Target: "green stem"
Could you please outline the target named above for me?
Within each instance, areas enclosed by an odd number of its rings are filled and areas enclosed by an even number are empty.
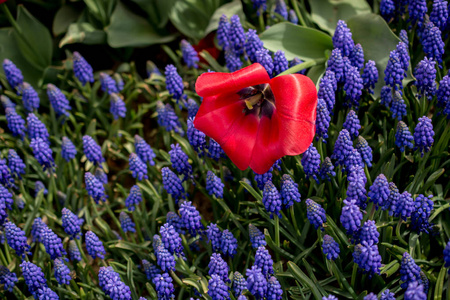
[[[185,287],[185,285],[177,275],[172,271],[169,272],[171,276],[177,284],[181,287]]]
[[[258,19],[261,32],[263,32],[265,29],[265,24],[263,14],[264,13],[260,12]]]
[[[278,248],[280,248],[280,240],[279,219],[278,215],[275,214],[274,216],[275,226],[275,243]],[[276,258],[278,262],[280,260],[278,251],[277,253],[276,251]]]
[[[356,263],[354,263],[353,266],[351,281],[351,287],[355,288],[355,284],[356,280],[357,272],[358,267]]]
[[[306,24],[300,11],[297,3],[297,0],[291,0],[292,7],[294,8],[294,12],[295,11],[301,25],[302,26],[306,27]]]
[[[12,15],[7,6],[6,3],[2,3],[4,4],[0,5],[8,20],[17,32],[21,35],[22,35],[22,31],[17,23],[15,19]]]
[[[396,235],[400,242],[405,245],[407,246],[408,244],[401,236],[400,230],[402,222],[404,221],[400,218],[396,227]]]
[[[300,237],[301,235],[301,233],[298,227],[298,225],[296,220],[294,206],[296,205],[292,205],[290,208],[290,213],[292,221],[293,224],[298,236]]]
[[[320,59],[311,60],[297,65],[290,68],[276,76],[276,77],[284,75],[293,74],[303,70],[326,62],[326,59],[324,58],[318,58]]]

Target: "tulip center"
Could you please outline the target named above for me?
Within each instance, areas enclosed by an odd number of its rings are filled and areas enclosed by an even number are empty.
[[[275,102],[273,94],[269,84],[259,84],[261,85],[251,86],[243,89],[238,92],[240,99],[244,101],[245,105],[243,111],[246,115],[250,114],[254,114],[260,118],[264,116],[271,118],[275,107]]]

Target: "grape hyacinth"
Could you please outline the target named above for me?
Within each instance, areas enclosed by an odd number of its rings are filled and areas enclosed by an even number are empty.
[[[429,222],[429,218],[433,209],[433,203],[432,199],[433,195],[430,195],[427,197],[421,194],[416,197],[414,204],[415,208],[411,216],[411,221],[412,229],[418,232],[424,232],[428,233],[432,226]]]
[[[425,24],[422,36],[421,42],[423,46],[423,49],[425,56],[430,58],[437,62],[440,68],[442,63],[442,56],[445,50],[444,51],[445,44],[442,39],[441,30],[431,22]]]
[[[385,206],[385,205],[388,200],[390,194],[389,185],[389,184],[385,175],[381,174],[376,177],[376,178],[372,185],[371,185],[369,189],[368,196],[369,197],[371,202],[375,204],[377,208]]]
[[[275,7],[274,12],[282,16],[283,19],[287,20],[288,18],[288,12],[286,4],[284,0],[276,0],[275,3]]]
[[[31,140],[30,146],[33,150],[33,154],[36,159],[43,168],[44,172],[46,170],[52,170],[55,166],[54,160],[52,156],[53,153],[47,142],[40,138],[36,138]]]
[[[171,64],[170,64],[165,67],[166,85],[167,91],[172,95],[173,99],[177,100],[177,104],[181,98],[183,94],[184,90],[183,80],[182,79],[180,75],[179,75],[175,66]]]
[[[184,226],[189,232],[190,234],[195,236],[198,232],[199,230],[203,228],[203,226],[201,222],[201,218],[200,214],[197,209],[193,206],[191,201],[187,201],[182,203],[179,210],[181,218],[182,223],[183,222]]]
[[[64,116],[68,118],[69,114],[68,110],[71,110],[68,99],[66,97],[59,88],[52,84],[48,84],[47,87],[47,94],[50,101],[51,105],[55,112],[57,116],[57,117]]]
[[[105,189],[102,183],[93,175],[89,172],[85,172],[85,184],[88,195],[92,197],[97,205],[98,203],[99,205],[99,201],[101,201],[105,202],[107,197],[108,197],[105,193]]]
[[[339,83],[344,83],[345,78],[344,77],[344,64],[341,52],[341,50],[336,48],[334,49],[333,49],[327,63],[327,70],[329,70],[333,72],[335,76],[336,81]]]
[[[407,69],[408,71],[410,58],[408,51],[407,44],[403,43],[404,42],[399,42],[397,45],[396,50],[398,54],[403,69],[406,75]]]
[[[287,59],[286,59],[284,51],[279,50],[274,54],[273,61],[274,67],[272,76],[274,77],[278,75],[283,72],[289,68],[289,65]]]
[[[246,34],[246,42],[244,46],[245,50],[245,52],[249,58],[252,63],[253,61],[253,63],[257,61],[256,54],[257,51],[263,49],[263,43],[260,39],[258,35],[256,30],[250,28]]]
[[[221,240],[221,245],[220,247],[224,255],[228,255],[232,258],[237,252],[237,250],[238,246],[237,241],[233,234],[227,229],[226,228],[223,232]]]
[[[208,171],[207,173],[206,182],[206,189],[209,195],[214,196],[219,199],[223,198],[223,193],[224,185],[219,177],[216,176],[212,171]]]
[[[381,0],[380,5],[380,13],[383,18],[388,22],[393,18],[395,17],[395,9],[396,11],[394,0]]]
[[[155,255],[157,259],[157,263],[163,272],[174,271],[175,271],[175,264],[176,264],[174,256],[162,245],[158,245],[160,246],[157,246],[155,251]]]
[[[362,136],[358,136],[358,139],[356,144],[356,148],[359,153],[360,153],[361,157],[364,162],[368,167],[372,167],[372,158],[373,160],[372,150],[368,143]]]
[[[118,88],[115,80],[109,75],[105,73],[101,72],[100,75],[101,88],[103,92],[110,94],[114,93],[118,93],[120,92]]]
[[[62,226],[64,230],[67,234],[71,236],[72,239],[77,238],[75,239],[79,239],[81,232],[81,226],[84,222],[84,220],[80,218],[79,218],[72,212],[68,209],[63,207],[62,212]]]
[[[276,300],[282,300],[283,291],[280,284],[276,278],[277,277],[271,276],[268,281],[268,287],[266,297],[267,299]]]
[[[100,267],[98,275],[99,281],[99,285],[104,292],[108,296],[113,300],[130,300],[132,299],[131,295],[131,291],[129,287],[123,283],[121,279],[119,274],[113,270],[111,266],[107,267]]]
[[[351,152],[353,148],[353,143],[348,130],[344,129],[339,132],[339,133],[338,137],[335,143],[333,153],[331,157],[332,159],[336,159],[336,165],[341,165],[341,166],[345,165],[345,161],[348,156]]]
[[[229,299],[229,294],[228,292],[229,288],[221,278],[217,275],[213,274],[212,276],[211,274],[211,278],[208,283],[208,294],[211,298],[213,300],[222,300]]]
[[[81,261],[82,257],[81,258],[81,254],[76,244],[75,240],[70,240],[69,243],[68,249],[68,253],[70,258],[73,262],[77,261]]]
[[[291,177],[287,174],[282,175],[281,184],[281,189],[280,194],[283,201],[283,205],[287,208],[291,207],[296,201],[298,203],[301,202],[301,195],[298,190],[298,184],[293,181]]]
[[[395,294],[389,291],[391,290],[387,289],[384,291],[383,291],[380,297],[380,300],[395,300]]]
[[[255,256],[255,260],[254,265],[261,269],[262,274],[267,277],[270,274],[274,274],[273,265],[273,261],[271,256],[269,252],[264,246],[260,246],[257,250]]]
[[[26,166],[21,158],[14,149],[9,149],[8,152],[8,167],[10,171],[10,173],[6,169],[4,164],[4,160],[0,159],[0,165],[2,165],[0,168],[1,169],[0,173],[0,181],[4,181],[9,182],[11,181],[11,178],[7,178],[11,175],[15,176],[21,179],[21,175],[26,173],[25,172]]]
[[[397,147],[399,147],[401,152],[405,152],[405,147],[412,149],[414,146],[412,142],[414,138],[409,130],[408,126],[402,121],[399,121],[397,125],[397,129],[395,135],[395,143]]]
[[[353,254],[354,262],[362,269],[364,273],[368,273],[370,278],[374,274],[380,274],[381,262],[381,257],[378,250],[378,245],[374,244],[363,241],[361,244],[356,245]]]
[[[240,273],[236,271],[233,275],[233,288],[235,297],[237,297],[242,294],[243,291],[247,289],[247,283],[243,275]]]
[[[181,46],[182,56],[184,61],[189,68],[198,68],[199,57],[196,51],[189,42],[183,39],[181,42]]]
[[[46,227],[47,225],[43,222],[41,218],[35,218],[32,225],[31,234],[33,238],[33,242],[42,242],[42,237],[41,232],[42,228]]]
[[[66,284],[70,284],[70,281],[72,278],[70,274],[70,269],[67,267],[62,259],[58,258],[54,260],[54,274],[57,281],[60,285]]]
[[[355,45],[353,40],[352,38],[352,34],[350,30],[347,26],[346,22],[342,20],[338,20],[335,32],[332,38],[334,48],[337,48],[341,50],[343,56],[349,56],[352,52]]]
[[[394,216],[402,218],[405,222],[408,217],[410,217],[415,208],[414,203],[414,202],[410,193],[406,191],[404,191],[401,195],[400,193],[399,199],[392,204],[392,208],[394,215]]]
[[[68,137],[64,136],[62,139],[61,154],[62,157],[68,162],[76,156],[77,152],[75,145],[72,142]]]
[[[389,59],[386,67],[385,72],[384,70],[385,75],[384,79],[386,84],[387,85],[395,89],[396,90],[401,89],[403,88],[402,81],[405,75],[405,73],[398,53],[396,49],[390,52],[390,54]]]
[[[347,234],[351,235],[355,233],[360,229],[363,216],[361,210],[356,203],[356,200],[347,200],[347,199],[343,201],[344,205],[340,218],[340,221],[342,225],[346,230]]]
[[[240,69],[243,65],[242,60],[241,62],[240,56],[231,49],[226,49],[225,54],[225,58],[226,66],[229,70],[230,72],[234,72]]]
[[[108,176],[104,171],[104,170],[100,168],[96,168],[94,175],[102,184],[107,184],[108,182]]]
[[[395,91],[393,96],[391,105],[390,110],[392,113],[392,117],[393,119],[397,118],[400,122],[401,121],[403,117],[407,115],[407,108],[401,93],[399,91]]]
[[[33,111],[38,109],[39,108],[40,100],[38,94],[35,90],[29,83],[25,82],[20,86],[20,88],[22,92],[22,99],[24,107],[28,112],[33,112]]]
[[[360,122],[356,113],[352,110],[351,109],[347,115],[345,122],[343,124],[343,128],[344,128],[349,132],[351,137],[354,138],[355,138],[359,135],[359,131],[361,128]]]
[[[25,232],[18,227],[13,223],[9,221],[3,224],[4,228],[4,233],[8,244],[16,253],[20,257],[24,259],[27,254],[31,256],[30,247],[27,243],[27,239],[25,235]]]
[[[274,184],[273,185],[272,181],[267,181],[264,187],[262,202],[264,205],[266,210],[270,215],[272,219],[275,215],[281,218],[281,214],[280,212],[282,208],[281,206],[282,206],[281,196]]]
[[[395,206],[394,206],[399,199],[400,198],[400,194],[398,189],[394,182],[390,182],[389,184],[390,194],[388,200],[382,208],[384,210],[389,210],[389,214],[392,215],[395,208]]]
[[[151,280],[157,276],[161,274],[161,272],[156,266],[152,264],[148,261],[144,259],[142,261],[142,266],[144,273],[145,273],[148,280]]]
[[[167,273],[162,273],[152,278],[152,281],[155,285],[156,290],[158,297],[158,299],[174,299],[174,294],[175,290],[172,281],[173,281],[169,274]]]
[[[229,46],[229,39],[230,23],[229,23],[226,15],[222,15],[220,18],[216,35],[217,37],[218,45],[225,49]]]
[[[375,88],[375,84],[378,82],[379,74],[378,76],[378,71],[376,67],[376,63],[372,60],[368,60],[368,61],[365,65],[362,76],[363,84],[364,88],[369,91],[369,93],[373,94],[373,89]]]
[[[189,159],[187,154],[182,150],[180,145],[178,143],[176,144],[171,144],[171,150],[168,152],[170,156],[170,160],[172,164],[172,167],[180,174],[184,175],[184,180],[191,177],[192,175],[192,166],[189,164],[188,159]]]
[[[95,141],[91,136],[86,135],[84,136],[83,137],[83,151],[89,161],[95,165],[101,167],[101,164],[106,161],[105,160],[102,155],[102,151],[101,148]]]
[[[434,135],[433,126],[430,118],[424,116],[419,118],[416,126],[414,130],[414,139],[415,145],[414,150],[419,149],[423,158],[424,152],[429,152],[434,141],[433,137]]]
[[[449,13],[448,10],[448,2],[444,0],[434,0],[433,3],[432,10],[430,14],[430,21],[442,31],[444,30],[448,22]]]
[[[162,226],[161,226],[160,230],[161,240],[164,246],[171,254],[175,254],[182,255],[183,251],[182,241],[181,238],[178,233],[173,226],[167,223]]]
[[[320,80],[318,92],[318,98],[324,100],[327,106],[328,112],[332,113],[335,103],[335,96],[337,87],[337,83],[335,73],[331,70],[327,70],[321,80]],[[318,106],[319,108],[319,103]]]
[[[326,216],[325,211],[321,205],[310,199],[306,199],[307,211],[307,217],[309,221],[315,228],[316,229],[321,228],[322,231],[323,229],[323,223],[326,222]]]
[[[27,126],[28,136],[32,141],[32,139],[41,138],[48,144],[50,144],[49,139],[49,134],[47,129],[45,125],[32,113],[29,113],[27,119]]]
[[[366,201],[367,199],[365,186],[367,179],[365,175],[364,170],[361,166],[352,166],[349,171],[348,177],[347,178],[348,182],[348,186],[346,194],[349,200],[356,200],[356,205],[362,209],[365,209],[367,205]]]
[[[134,144],[136,153],[142,161],[149,164],[152,166],[156,165],[155,164],[154,159],[156,156],[149,144],[147,144],[143,138],[138,135],[134,135]]]
[[[247,269],[246,273],[247,277],[247,287],[250,292],[255,298],[256,299],[260,300],[264,299],[265,296],[267,291],[268,286],[267,285],[267,281],[260,268],[259,269],[256,265],[252,265],[251,269]]]
[[[189,143],[193,146],[194,150],[200,153],[201,152],[203,151],[206,145],[206,138],[205,140],[206,135],[202,132],[198,130],[194,127],[194,122],[193,124],[194,119],[189,118],[187,121],[188,128],[187,131],[187,135]]]
[[[0,203],[2,203],[4,207],[10,210],[12,210],[13,198],[13,196],[4,186],[0,184]],[[6,218],[6,215],[5,216]]]
[[[337,175],[336,174],[334,171],[334,166],[332,163],[330,158],[328,157],[326,157],[321,164],[320,168],[319,169],[319,175],[322,180],[326,180],[330,181],[332,176],[333,177]]]
[[[0,266],[0,284],[3,284],[4,286],[4,290],[11,292],[12,292],[15,285],[18,280],[17,277],[17,275],[9,270],[8,268],[4,266]]]
[[[32,262],[23,261],[20,265],[24,279],[26,286],[27,284],[28,290],[33,296],[37,296],[38,292],[38,290],[44,288],[42,287],[47,287],[47,282],[41,268],[32,263]]]
[[[266,70],[269,75],[271,75],[273,72],[274,66],[272,58],[270,55],[268,50],[264,48],[263,48],[255,52],[256,60],[256,62],[262,65]]]
[[[217,161],[221,158],[225,158],[226,156],[225,152],[223,150],[219,144],[213,139],[211,138],[209,142],[208,152],[207,156]]]
[[[303,156],[301,161],[307,180],[310,176],[311,177],[318,183],[320,182],[319,181],[316,174],[318,174],[319,169],[320,165],[320,155],[317,150],[313,145],[312,142],[309,147],[303,154]]]
[[[196,115],[199,109],[199,107],[196,101],[190,98],[188,98],[186,105],[186,107],[188,111],[188,118],[195,118]]]
[[[427,12],[427,5],[426,0],[412,0],[408,2],[409,20],[413,25],[417,24],[419,28],[422,27],[422,24],[424,20],[425,16]]]
[[[424,290],[424,286],[417,281],[416,281],[409,283],[406,291],[404,295],[404,300],[426,300],[427,298],[427,294]]]
[[[128,196],[125,201],[125,205],[129,211],[133,211],[135,210],[135,206],[139,205],[140,202],[142,202],[142,194],[140,189],[139,186],[135,185],[130,189],[130,192]]]
[[[122,98],[118,94],[114,93],[110,93],[110,112],[113,116],[114,120],[116,120],[120,118],[125,118],[127,109],[126,110],[126,105]]]
[[[362,47],[359,43],[355,45],[349,57],[351,64],[359,70],[361,70],[364,66],[364,52]]]
[[[25,136],[25,120],[16,112],[15,108],[9,106],[6,110],[6,115],[7,125],[10,131],[12,132],[13,136],[18,136],[23,140]]]
[[[93,70],[90,64],[85,60],[83,56],[81,56],[79,52],[75,51],[73,54],[73,69],[75,77],[80,81],[83,86],[88,82],[92,83],[93,81],[94,83],[94,77]]]
[[[184,131],[183,130],[180,122],[174,110],[170,104],[168,103],[164,106],[162,102],[158,100],[156,110],[158,114],[158,119],[157,117],[158,124],[162,127],[163,127],[168,131],[172,131],[172,129],[175,133],[179,133],[182,137],[184,135]]]
[[[316,140],[318,140],[322,138],[324,143],[326,143],[326,139],[328,138],[328,134],[327,134],[331,118],[329,110],[328,110],[326,102],[322,99],[318,99],[317,109],[316,130]]]
[[[87,231],[85,235],[86,249],[89,255],[94,259],[97,257],[101,259],[104,259],[104,255],[106,254],[103,244],[100,240],[96,234],[91,231]]]
[[[207,238],[209,243],[211,243],[212,249],[215,253],[216,252],[220,250],[222,235],[222,231],[218,228],[217,224],[211,223],[211,224],[207,226],[206,233]]]
[[[133,177],[141,181],[144,179],[148,179],[147,172],[147,166],[139,157],[136,153],[131,153],[129,157],[129,167]]]
[[[266,0],[252,0],[253,6],[257,11],[257,15],[260,16],[262,12],[266,11],[267,7]]]
[[[299,20],[297,16],[295,11],[292,9],[290,9],[289,12],[289,21],[294,24],[298,24],[299,22]]]
[[[426,57],[416,66],[414,71],[414,75],[416,79],[415,84],[417,88],[419,99],[423,95],[430,101],[436,92],[436,74],[437,72],[435,66],[435,61]]]
[[[381,90],[380,97],[381,101],[379,102],[387,108],[389,108],[392,101],[392,88],[389,86],[383,86]]]
[[[268,243],[266,243],[264,234],[255,226],[253,224],[249,224],[249,233],[250,241],[251,243],[253,248],[259,248],[260,246],[264,246]]]
[[[178,200],[182,198],[185,198],[185,192],[181,181],[177,175],[167,167],[165,167],[161,169],[162,173],[162,180],[164,187],[168,194],[169,194],[176,200]]]
[[[12,88],[18,88],[16,87],[23,83],[23,76],[21,70],[18,68],[16,66],[12,61],[8,59],[4,59],[3,64],[3,69],[6,76],[6,78],[8,82]]]
[[[213,253],[209,262],[208,267],[209,269],[208,274],[212,276],[212,275],[216,275],[220,277],[224,282],[230,282],[229,277],[228,279],[229,268],[226,262],[224,261],[220,253]]]
[[[236,53],[239,57],[242,53],[243,55],[245,40],[245,33],[238,15],[233,15],[230,19],[230,27],[228,33],[228,37],[230,45],[230,47],[234,53]]]
[[[362,78],[357,68],[350,66],[349,70],[350,71],[346,72],[345,79],[344,90],[346,94],[346,99],[350,101],[351,105],[355,107],[355,109],[358,109],[359,105],[359,101],[361,97],[362,93],[362,89],[364,88]]]
[[[63,247],[62,240],[48,227],[46,226],[42,228],[40,233],[42,242],[44,246],[46,251],[50,256],[52,260],[54,260],[67,254]]]
[[[378,231],[374,220],[367,220],[363,225],[360,230],[359,233],[359,241],[362,242],[364,241],[368,243],[378,244],[380,235]]]
[[[183,225],[180,216],[174,212],[170,211],[169,211],[166,216],[166,222],[174,227],[176,231],[180,234],[185,234],[185,232],[183,229]]]
[[[400,278],[402,282],[401,286],[403,289],[407,288],[408,284],[415,281],[421,282],[420,275],[421,268],[418,266],[408,252],[404,252],[402,257],[400,270],[401,278]]]
[[[323,252],[326,256],[328,260],[334,260],[338,258],[340,251],[339,244],[330,236],[326,234],[323,238],[322,249],[323,247]]]
[[[135,225],[133,221],[129,215],[125,212],[123,211],[119,214],[119,218],[122,230],[126,233],[129,232],[136,232]]]

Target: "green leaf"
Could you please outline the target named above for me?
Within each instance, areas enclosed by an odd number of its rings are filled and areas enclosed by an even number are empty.
[[[286,22],[272,26],[261,34],[260,39],[264,42],[264,47],[271,51],[275,52],[279,50],[283,50],[287,59],[291,60],[297,57],[305,61],[313,59],[322,58],[325,56],[325,51],[333,49],[332,41],[330,36],[318,30],[310,28],[303,27]]]
[[[311,17],[314,22],[322,29],[329,32],[330,34],[334,34],[334,33],[338,20],[343,20],[345,21],[351,17],[360,14],[366,14],[371,12],[371,9],[369,5],[366,0],[339,0],[341,1],[333,0],[308,0],[311,8]]]
[[[66,34],[60,42],[59,47],[61,48],[65,45],[69,44],[80,43],[92,45],[97,44],[104,44],[106,40],[106,34],[103,30],[99,30],[95,28],[89,23],[75,23],[70,25],[68,29]]]
[[[169,42],[175,39],[176,35],[165,35],[163,36],[159,35],[147,20],[135,14],[119,2],[116,7],[112,15],[110,25],[105,30],[107,34],[107,40],[109,45],[114,48],[127,47],[141,47],[156,44]]]
[[[397,45],[400,40],[391,30],[387,24],[381,16],[374,14],[366,14],[362,15],[358,15],[351,18],[347,21],[348,26],[351,30],[353,39],[355,43],[360,43],[364,51],[365,60],[371,60],[375,61],[378,70],[379,78],[378,82],[375,87],[374,93],[375,97],[379,97],[381,88],[384,84],[384,73],[389,57],[390,51],[395,50]],[[413,79],[411,72],[411,66],[409,66],[407,77],[403,81],[404,86]]]
[[[209,23],[206,29],[204,34],[205,36],[209,33],[217,29],[220,18],[222,15],[226,15],[229,18],[234,15],[238,15],[241,21],[245,20],[245,15],[243,10],[242,3],[240,0],[235,0],[231,2],[224,5],[223,5],[216,10],[209,21]]]
[[[184,0],[179,0],[172,6],[172,10],[170,11],[169,18],[173,25],[183,34],[189,37],[194,39],[199,40],[204,37],[205,33],[205,29],[208,27],[211,16],[213,12],[210,14],[201,9],[202,5],[202,1],[198,0],[194,1]]]
[[[42,75],[42,71],[32,65],[30,65],[22,54],[16,42],[15,34],[13,34],[14,30],[13,28],[0,28],[0,60],[9,59],[21,70],[24,76],[24,80],[32,85],[36,87],[38,82]],[[3,68],[0,68],[0,73],[4,74]]]
[[[67,31],[69,27],[69,25],[77,20],[80,16],[82,12],[82,11],[76,8],[76,6],[68,5],[66,4],[61,7],[57,12],[53,21],[53,23],[52,30],[55,36],[57,36]]]
[[[46,67],[50,65],[53,51],[52,46],[52,39],[48,29],[26,10],[24,6],[20,5],[18,8],[17,17],[17,24],[21,31],[14,30],[14,34],[18,46],[25,59],[34,67],[41,71],[43,71]]]
[[[316,299],[322,299],[322,295],[321,294],[317,288],[315,283],[295,264],[289,260],[288,264],[288,268],[291,273],[295,278],[297,280],[310,288],[313,294]]]
[[[441,168],[431,174],[428,178],[424,186],[423,190],[426,191],[431,187],[440,176],[444,174],[445,170],[444,168]]]

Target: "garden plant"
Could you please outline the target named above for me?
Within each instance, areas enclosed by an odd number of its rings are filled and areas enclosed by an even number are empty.
[[[0,299],[124,299],[175,299],[244,300],[319,299],[404,300],[450,299],[450,155],[450,60],[449,51],[450,29],[449,2],[442,0],[170,0],[10,1],[0,0],[0,57],[3,66],[0,81]]]

